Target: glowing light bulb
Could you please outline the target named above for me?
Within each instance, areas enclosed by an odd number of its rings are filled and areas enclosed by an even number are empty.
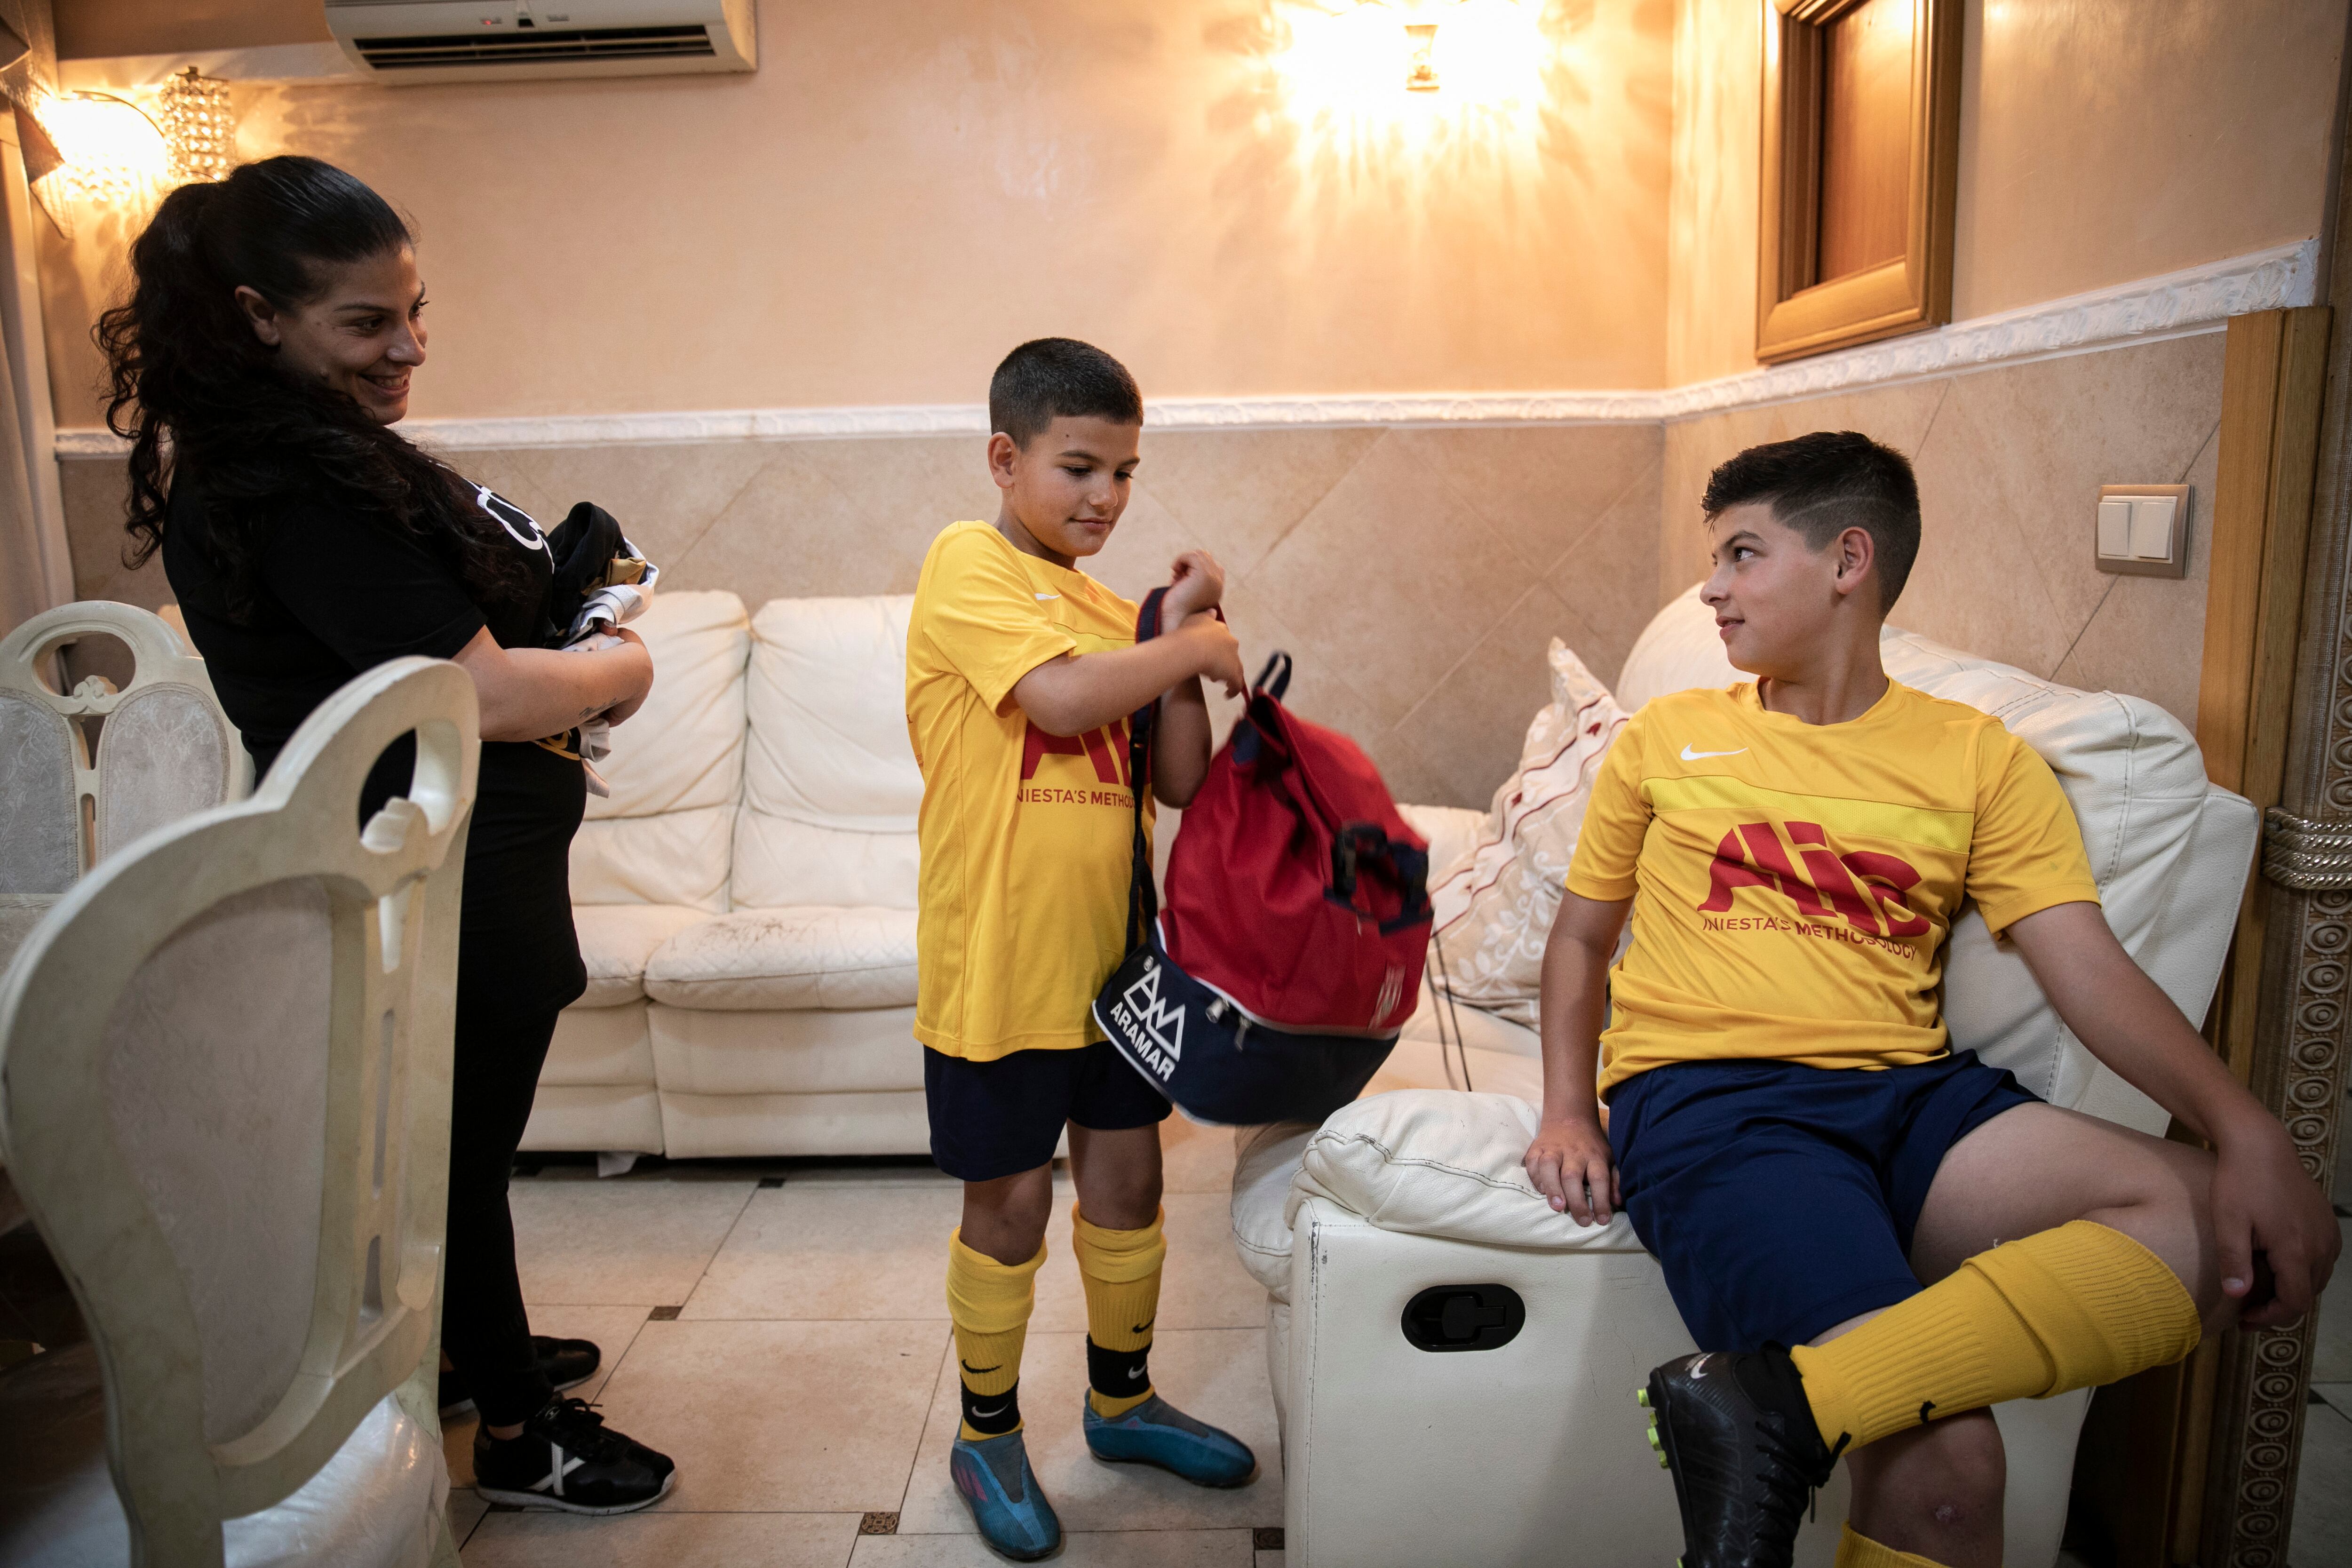
[[[36,112],[63,163],[42,182],[56,182],[64,195],[110,202],[125,202],[169,175],[172,160],[162,131],[145,113],[127,100],[104,94],[80,91],[68,96],[47,98]]]

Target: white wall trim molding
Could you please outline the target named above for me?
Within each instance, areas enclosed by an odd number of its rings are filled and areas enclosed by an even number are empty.
[[[2315,296],[2317,241],[2305,240],[1792,363],[1669,389],[1310,395],[1155,400],[1146,411],[1150,426],[1175,430],[1387,425],[1512,425],[1668,421],[1906,381],[2218,331],[2231,315],[2310,303]],[[886,436],[985,434],[989,426],[982,405],[937,405],[792,408],[495,418],[415,418],[403,427],[425,445],[445,450]],[[56,452],[63,459],[119,455],[125,445],[103,428],[60,429]]]

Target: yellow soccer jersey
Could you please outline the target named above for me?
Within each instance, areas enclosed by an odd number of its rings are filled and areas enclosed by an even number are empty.
[[[2075,817],[2047,763],[1989,714],[1895,683],[1861,718],[1822,727],[1763,709],[1753,684],[1672,694],[1649,702],[1621,732],[1599,772],[1566,888],[1595,900],[1633,900],[1631,945],[1612,973],[1612,1023],[1603,1035],[1602,1095],[1633,1074],[1679,1060],[1759,1058],[1823,1067],[1879,1068],[1932,1060],[1948,1050],[1937,999],[1945,939],[1965,897],[1973,899],[1993,931],[2056,903],[2098,900]]]
[[[1126,721],[1073,738],[1052,736],[1032,724],[1010,693],[1022,676],[1055,657],[1132,647],[1138,606],[1085,574],[1021,552],[988,522],[956,522],[935,539],[921,570],[908,635],[907,703],[910,740],[926,784],[919,816],[917,1040],[945,1054],[984,1062],[1021,1049],[1078,1047],[1100,1037],[1088,1006],[1124,955],[1134,813]]]

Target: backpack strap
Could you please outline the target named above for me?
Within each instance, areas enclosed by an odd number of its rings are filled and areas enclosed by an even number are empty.
[[[1145,798],[1150,784],[1150,744],[1159,702],[1155,696],[1129,716],[1129,776],[1133,800],[1133,820],[1131,880],[1128,912],[1127,950],[1130,954],[1144,945],[1158,914],[1157,893],[1153,879],[1150,837],[1145,824]],[[1138,646],[1160,635],[1162,605],[1169,589],[1162,587],[1152,590],[1139,605],[1135,639]]]

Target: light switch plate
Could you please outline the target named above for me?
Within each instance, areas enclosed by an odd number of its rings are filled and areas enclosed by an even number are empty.
[[[2094,554],[2098,571],[2110,574],[2181,578],[2186,575],[2189,550],[2192,488],[2186,485],[2112,485],[2100,488]]]

